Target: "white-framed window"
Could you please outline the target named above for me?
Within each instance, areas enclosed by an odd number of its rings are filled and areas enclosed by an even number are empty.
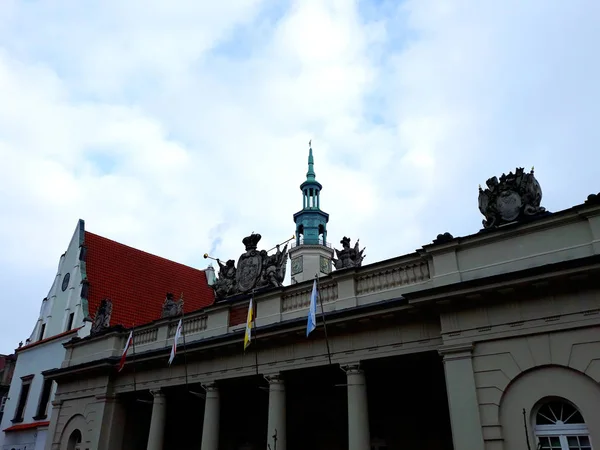
[[[550,399],[540,404],[535,413],[535,424],[534,429],[538,444],[538,450],[593,450],[589,435],[589,432],[582,415],[575,405],[563,399]]]

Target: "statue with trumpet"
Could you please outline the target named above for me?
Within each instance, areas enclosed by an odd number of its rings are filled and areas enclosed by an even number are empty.
[[[294,236],[269,250],[257,250],[258,243],[261,239],[261,235],[253,233],[242,240],[246,250],[240,257],[236,268],[235,262],[231,259],[224,263],[219,259],[204,253],[204,259],[214,259],[219,265],[219,276],[213,286],[217,299],[222,299],[234,295],[246,293],[251,291],[268,287],[282,287],[285,276],[288,251],[288,243],[296,237]],[[276,250],[274,254],[268,255],[272,250]],[[285,244],[283,250],[279,247]]]

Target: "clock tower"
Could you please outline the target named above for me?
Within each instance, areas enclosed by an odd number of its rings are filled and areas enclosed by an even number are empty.
[[[318,274],[322,276],[327,275],[331,272],[332,264],[333,250],[327,239],[327,226],[329,215],[320,209],[320,193],[322,186],[316,179],[314,168],[314,160],[312,147],[309,142],[308,170],[305,181],[299,186],[302,192],[303,204],[302,209],[293,215],[296,226],[295,241],[289,251],[291,262],[291,282],[296,283],[312,279]]]

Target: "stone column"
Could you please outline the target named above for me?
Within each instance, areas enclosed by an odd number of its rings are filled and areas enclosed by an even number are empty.
[[[204,414],[202,437],[201,446],[201,450],[218,450],[219,441],[220,405],[220,399],[218,387],[214,381],[204,386],[206,391],[205,409]]]
[[[370,437],[368,408],[366,384],[364,372],[358,363],[344,366],[341,368],[346,372],[347,378],[348,416],[348,446],[349,450],[370,450]]]
[[[267,441],[271,449],[277,448],[277,450],[286,450],[286,410],[285,385],[283,380],[280,375],[265,376],[269,384],[269,399],[268,422]],[[278,441],[275,447],[275,439]]]
[[[472,344],[442,347],[439,352],[443,357],[450,417],[454,448],[462,450],[484,450],[484,443],[479,411],[472,360]]]
[[[118,400],[116,396],[107,394],[97,395],[96,399],[103,402],[102,418],[101,423],[97,446],[97,450],[113,450],[122,446],[124,435],[124,426],[126,415],[126,411],[123,405]]]
[[[147,450],[163,450],[166,414],[166,398],[160,389],[150,391],[154,398],[148,439]]]

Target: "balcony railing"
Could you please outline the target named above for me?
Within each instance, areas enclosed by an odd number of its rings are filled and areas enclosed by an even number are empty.
[[[291,242],[290,248],[293,248],[298,246],[307,245],[322,245],[329,248],[333,248],[332,247],[331,243],[327,242],[326,242],[321,238],[319,238],[318,243],[318,244],[311,243],[311,244],[304,243],[304,239],[300,237],[299,244],[294,241]]]

